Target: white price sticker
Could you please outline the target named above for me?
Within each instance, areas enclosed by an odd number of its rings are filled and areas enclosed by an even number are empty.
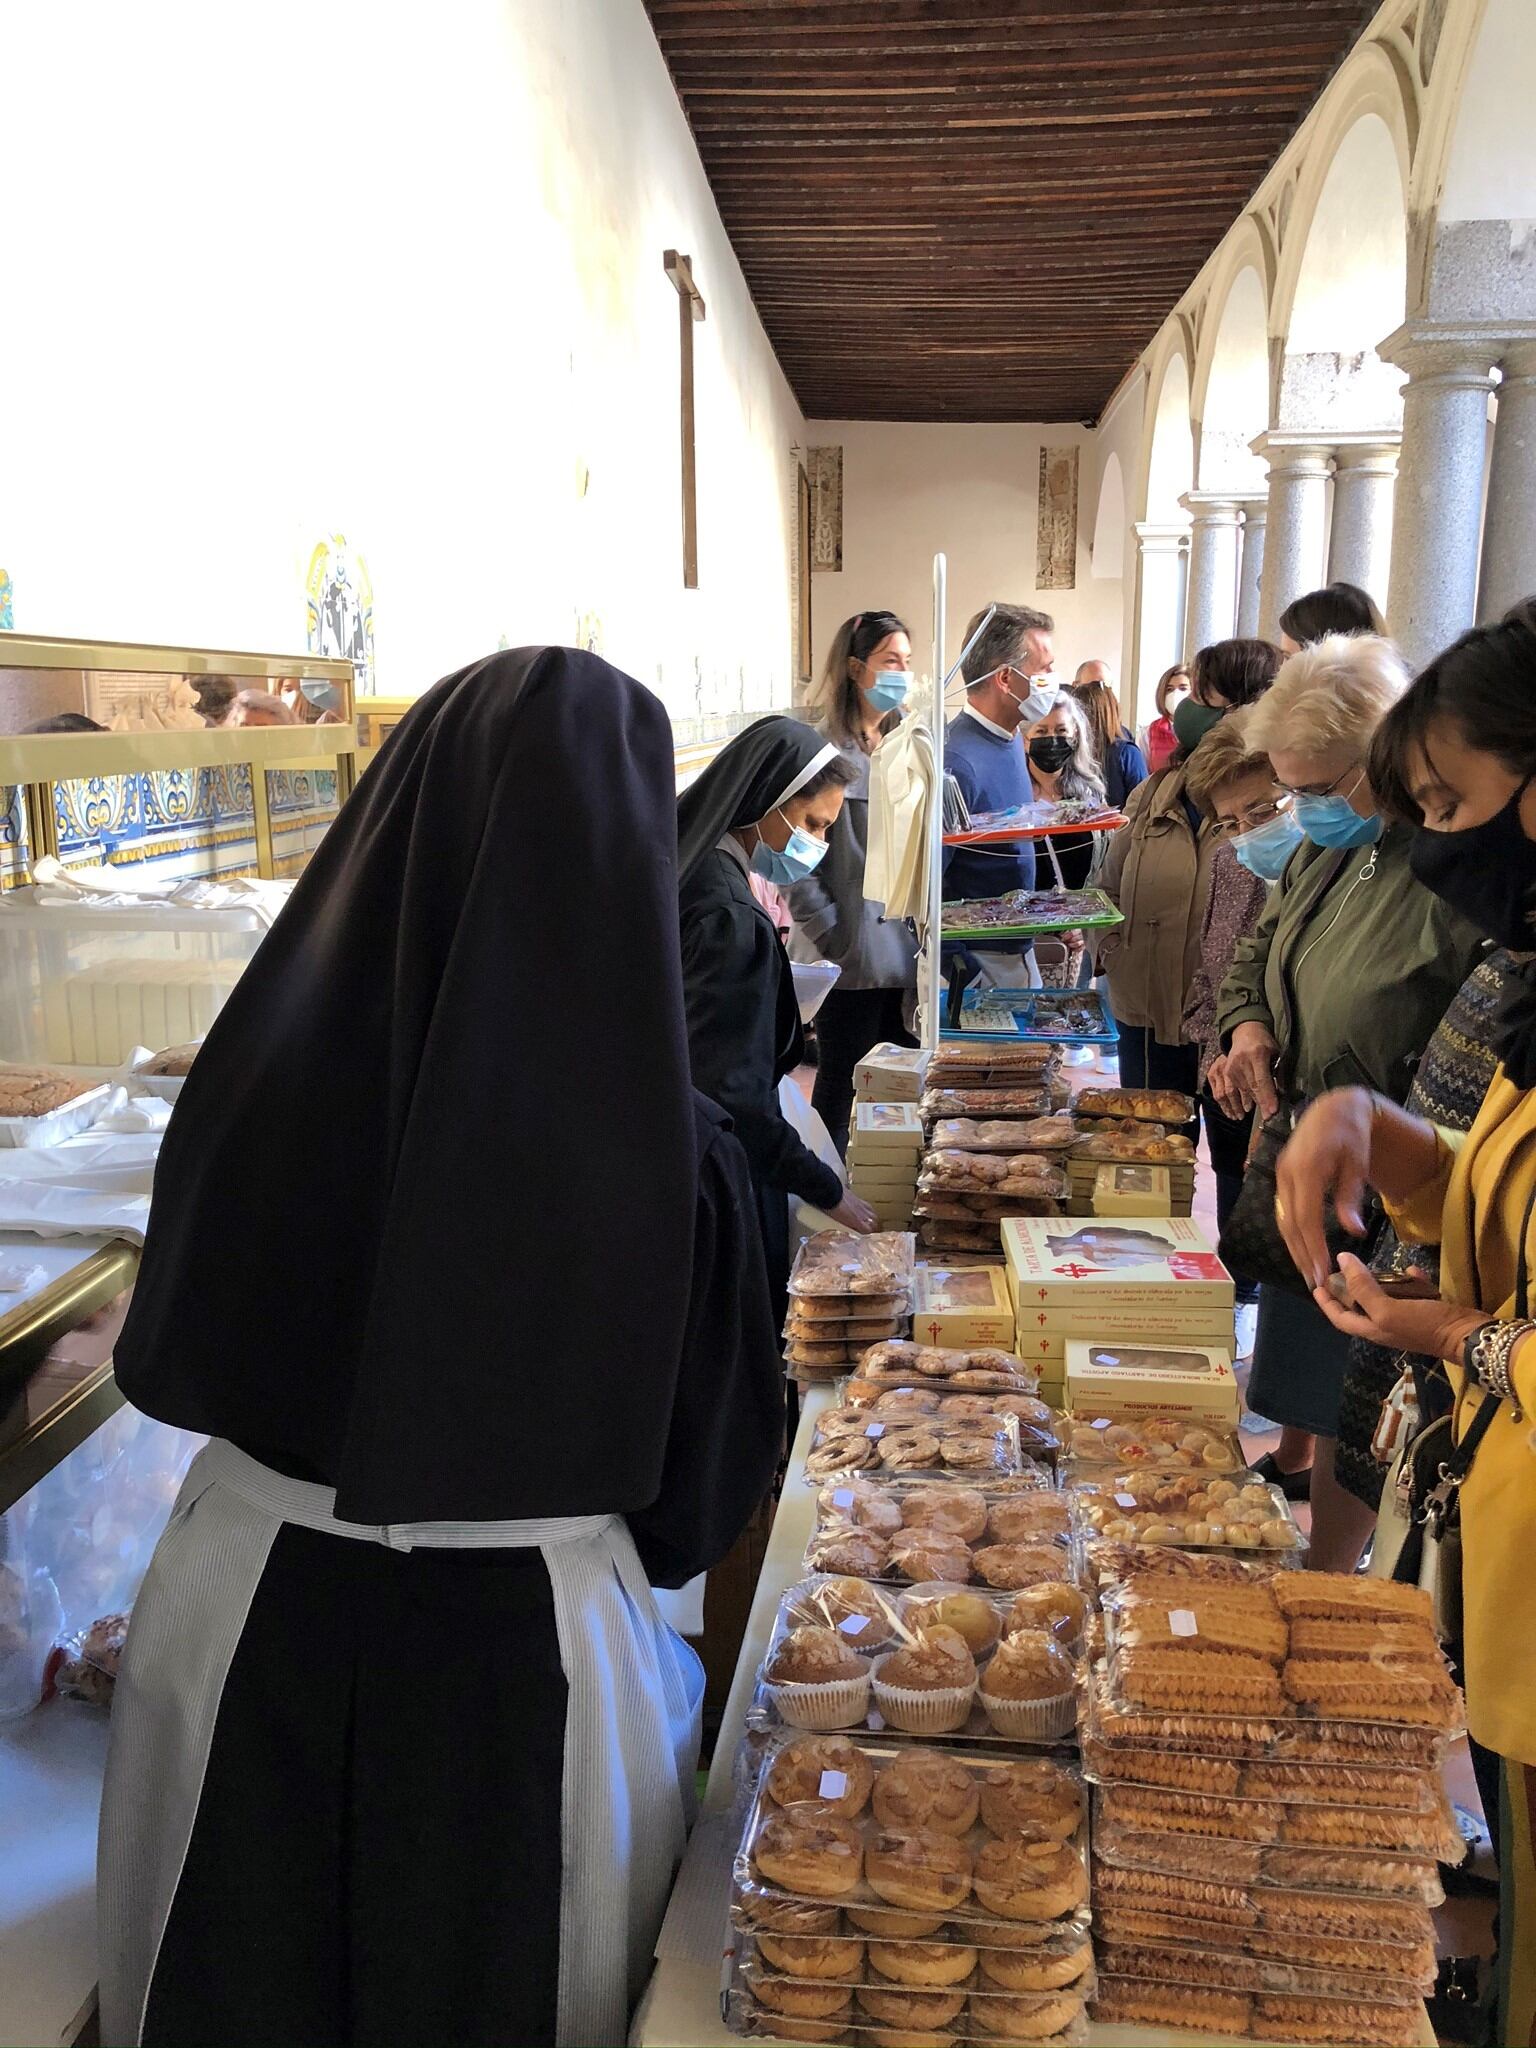
[[[1112,1426],[1112,1418],[1105,1417],[1096,1419],[1091,1423],[1091,1427],[1098,1431],[1106,1430]]]
[[[849,1615],[839,1625],[840,1631],[850,1637],[862,1634],[870,1625],[869,1617],[862,1615]]]
[[[867,1426],[865,1433],[867,1438],[877,1440],[885,1435],[886,1424],[877,1422]]]
[[[1134,1494],[1118,1491],[1114,1497],[1117,1505],[1125,1509],[1135,1509],[1138,1504]]]
[[[831,1496],[833,1506],[840,1509],[850,1509],[854,1506],[855,1500],[854,1492],[850,1488],[842,1487],[834,1490]]]
[[[819,1797],[824,1800],[835,1800],[843,1798],[847,1794],[848,1780],[845,1773],[829,1769],[821,1774],[819,1785]]]
[[[1194,1637],[1198,1635],[1197,1617],[1193,1611],[1184,1609],[1176,1609],[1169,1612],[1169,1627],[1172,1634],[1179,1637]]]

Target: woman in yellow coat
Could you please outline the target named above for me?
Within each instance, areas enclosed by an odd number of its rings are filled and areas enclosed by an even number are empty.
[[[1536,846],[1536,610],[1528,603],[1497,626],[1468,633],[1432,663],[1384,720],[1373,746],[1369,777],[1384,807],[1418,827],[1409,859],[1424,884],[1520,958],[1513,988],[1497,1024],[1500,1067],[1470,1132],[1448,1134],[1363,1089],[1343,1089],[1322,1097],[1302,1120],[1277,1169],[1277,1218],[1298,1266],[1315,1281],[1317,1303],[1340,1330],[1390,1348],[1442,1358],[1455,1396],[1454,1433],[1464,1445],[1485,1403],[1498,1404],[1482,1429],[1460,1492],[1464,1617],[1463,1662],[1470,1734],[1500,1765],[1499,1813],[1490,1812],[1500,1865],[1500,2043],[1536,2043],[1536,1317]],[[1387,1294],[1357,1258],[1339,1256],[1344,1306],[1326,1284],[1331,1262],[1324,1238],[1325,1196],[1332,1196],[1345,1227],[1359,1230],[1365,1187],[1376,1188],[1405,1239],[1441,1245],[1440,1296],[1416,1301]]]

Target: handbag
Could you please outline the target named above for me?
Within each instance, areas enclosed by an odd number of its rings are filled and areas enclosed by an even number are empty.
[[[1393,1577],[1425,1585],[1434,1599],[1436,1628],[1459,1662],[1463,1634],[1461,1489],[1473,1465],[1476,1452],[1503,1405],[1503,1399],[1484,1388],[1478,1410],[1459,1442],[1453,1441],[1454,1408],[1446,1410],[1420,1430],[1406,1451],[1406,1489],[1413,1532],[1400,1551]],[[1520,1230],[1514,1305],[1517,1322],[1529,1319],[1529,1276],[1526,1244],[1536,1203],[1536,1186],[1527,1199]]]
[[[1294,1263],[1275,1218],[1276,1172],[1279,1157],[1306,1103],[1301,1098],[1286,1101],[1262,1126],[1254,1145],[1237,1199],[1219,1238],[1218,1251],[1223,1263],[1250,1281],[1281,1288],[1310,1299],[1313,1291]],[[1329,1203],[1325,1232],[1329,1252],[1335,1263],[1339,1252],[1347,1249],[1366,1261],[1385,1217],[1373,1197],[1365,1240],[1357,1239],[1340,1224]]]

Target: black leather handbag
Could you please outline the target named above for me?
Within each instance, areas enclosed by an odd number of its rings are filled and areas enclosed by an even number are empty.
[[[1249,1160],[1238,1197],[1217,1246],[1224,1264],[1248,1280],[1310,1298],[1312,1289],[1291,1258],[1275,1216],[1277,1162],[1306,1104],[1300,1098],[1286,1103],[1264,1123]],[[1362,1240],[1343,1228],[1329,1206],[1325,1233],[1331,1258],[1346,1250],[1367,1261],[1383,1223],[1383,1213],[1374,1199],[1366,1214],[1367,1234]]]

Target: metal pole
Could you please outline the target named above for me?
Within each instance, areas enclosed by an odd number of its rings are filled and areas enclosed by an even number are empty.
[[[939,551],[933,562],[933,672],[934,682],[933,743],[934,777],[930,817],[930,855],[928,925],[923,956],[924,996],[922,1007],[922,1039],[925,1050],[935,1050],[939,1042],[943,1000],[941,949],[943,869],[945,712],[945,657],[947,606],[947,558]]]

